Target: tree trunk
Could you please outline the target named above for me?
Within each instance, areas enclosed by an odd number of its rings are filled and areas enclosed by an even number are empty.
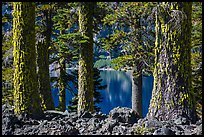
[[[166,120],[173,119],[179,115],[187,116],[189,119],[193,120],[194,116],[194,99],[193,94],[191,91],[191,63],[190,65],[191,53],[190,51],[191,47],[191,21],[192,3],[186,2],[162,2],[159,9],[156,14],[156,25],[155,29],[156,31],[155,54],[154,83],[152,94],[152,98],[150,102],[149,111],[147,117],[152,118],[157,118],[160,120]],[[181,16],[177,18],[171,22],[172,17],[169,16],[170,12],[173,15],[177,11],[175,10],[180,10],[185,14],[182,22],[178,22],[181,20]],[[179,31],[179,25],[181,25]],[[177,22],[178,24],[174,23]]]
[[[136,36],[136,40],[134,41],[135,47],[133,47],[133,53],[132,53],[134,60],[133,58],[133,62],[132,83],[132,108],[136,113],[138,116],[142,117],[142,63],[141,58],[137,57],[139,51],[140,54],[140,52],[138,48],[140,45],[144,45],[142,43],[142,38],[140,30],[141,28],[140,22],[140,18],[138,16],[138,19],[135,24],[131,27]]]
[[[137,72],[136,69],[133,68],[132,77],[132,108],[136,113],[138,116],[142,117],[142,72],[141,70]]]
[[[63,56],[61,56],[59,60],[60,71],[59,82],[59,104],[58,109],[61,111],[65,111],[66,109],[66,86],[67,84],[66,81],[67,83],[66,78],[66,66],[65,57]],[[65,34],[65,30],[63,29],[64,30],[60,30],[60,35]],[[62,52],[64,51],[59,51]]]
[[[41,103],[40,96],[38,92],[37,76],[36,71],[36,59],[35,38],[35,4],[31,2],[13,2],[13,40],[14,48],[13,52],[14,58],[14,64],[15,68],[14,77],[14,104],[15,108],[14,110],[16,114],[20,114],[24,112],[28,113],[29,114],[38,114],[42,113]]]
[[[43,109],[48,110],[53,110],[54,108],[54,103],[51,92],[50,78],[49,73],[49,53],[48,49],[50,45],[51,37],[51,27],[52,27],[51,23],[51,19],[50,15],[51,13],[47,11],[45,11],[46,25],[45,42],[39,42],[37,45],[37,56],[38,74],[38,81],[40,93],[42,97],[42,101]]]
[[[79,73],[78,82],[78,113],[83,109],[85,110],[92,111],[94,110],[93,95],[94,90],[93,79],[93,6],[94,8],[93,2],[82,2],[79,8],[79,30],[82,35],[88,37],[88,40],[80,45],[79,62],[79,66],[78,75]]]
[[[66,109],[66,65],[65,60],[66,59],[62,58],[60,60],[60,77],[59,86],[60,84],[59,89],[60,87],[59,96],[59,107],[57,107],[61,110],[59,111],[65,111]]]

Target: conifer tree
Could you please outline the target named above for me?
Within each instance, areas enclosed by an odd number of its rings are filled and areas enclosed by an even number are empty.
[[[39,15],[38,18],[41,17],[41,19],[37,21],[36,25],[37,27],[38,34],[37,35],[37,45],[36,43],[37,51],[37,65],[38,71],[37,69],[38,79],[39,89],[42,101],[43,109],[48,109],[48,110],[52,109],[53,111],[54,107],[54,103],[51,92],[50,78],[49,73],[49,47],[51,47],[51,43],[52,25],[52,12],[51,3],[45,4],[47,3],[40,3],[41,7],[37,10]],[[39,23],[40,25],[37,24]]]
[[[152,51],[152,41],[154,40],[150,32],[153,30],[147,28],[146,19],[151,10],[154,3],[142,2],[118,2],[111,14],[108,14],[104,19],[106,24],[111,25],[115,28],[112,34],[107,38],[101,39],[104,44],[103,47],[107,50],[112,50],[116,48],[122,51],[118,57],[112,60],[112,63],[115,69],[119,69],[123,68],[127,69],[131,69],[132,73],[132,108],[138,115],[142,117],[142,78],[143,70],[151,70],[150,66],[152,59],[151,53]]]
[[[79,70],[78,75],[79,73],[78,82],[78,110],[77,108],[78,113],[83,109],[91,112],[94,110],[93,93],[94,89],[93,80],[93,11],[94,3],[90,2],[81,2],[79,8],[79,31],[83,37],[85,37],[86,40],[81,42],[79,54]]]
[[[75,29],[75,23],[77,22],[75,10],[76,6],[76,3],[66,3],[62,5],[59,4],[57,10],[56,8],[56,13],[53,17],[54,26],[54,30],[60,31],[58,32],[54,32],[55,39],[53,42],[52,53],[53,57],[50,62],[51,63],[55,62],[55,63],[59,64],[59,67],[55,70],[59,69],[60,74],[58,78],[51,78],[58,83],[57,85],[59,88],[59,106],[56,108],[61,111],[65,111],[66,109],[66,97],[65,99],[66,94],[66,90],[68,86],[68,81],[72,80],[72,76],[67,73],[66,68],[66,67],[71,65],[73,60],[77,58],[76,55],[78,51],[78,45],[79,33],[75,33],[77,29]]]
[[[66,61],[64,56],[60,56],[62,57],[59,59],[60,72],[59,83],[59,104],[58,108],[62,111],[65,111],[66,109],[66,97],[65,99],[66,95],[66,84],[67,86],[66,77],[66,64],[65,60]],[[61,30],[60,33],[62,35],[64,34],[64,30]],[[61,48],[60,49],[61,51]]]
[[[194,98],[191,87],[192,87],[191,78],[191,63],[191,30],[192,26],[191,22],[192,4],[191,2],[162,2],[157,6],[156,13],[156,28],[155,55],[154,82],[152,94],[152,98],[150,102],[149,111],[147,117],[152,118],[156,118],[160,120],[168,120],[176,118],[178,115],[182,115],[188,118],[193,121],[195,117]]]
[[[94,82],[94,111],[98,112],[102,109],[96,105],[102,102],[102,99],[101,94],[99,90],[102,90],[106,88],[107,86],[108,85],[103,85],[101,84],[102,80],[100,77],[100,70],[96,69],[98,68],[93,68],[94,72],[94,78],[93,76]],[[68,90],[72,90],[73,96],[72,101],[71,99],[70,103],[72,105],[68,106],[70,112],[76,112],[77,110],[78,101],[77,92],[74,91],[74,89],[70,89]],[[77,81],[78,75],[78,71],[76,70],[72,72],[73,77],[74,75],[74,80],[72,80],[73,84],[77,88],[78,79]]]
[[[14,62],[15,69],[14,76],[14,104],[15,108],[14,110],[16,114],[20,114],[24,112],[25,112],[29,114],[39,114],[42,112],[40,96],[38,92],[37,78],[36,69],[36,59],[35,38],[35,4],[31,2],[13,2],[13,40],[14,50],[13,48]]]
[[[60,31],[59,32],[59,33],[55,31],[54,33],[53,33],[56,39],[53,42],[53,49],[55,49],[53,53],[55,53],[52,55],[58,55],[51,59],[52,60],[51,62],[55,61],[59,63],[60,74],[59,78],[51,78],[54,80],[58,81],[58,85],[59,89],[64,89],[59,91],[63,91],[59,94],[60,105],[59,107],[63,105],[64,107],[65,105],[65,89],[66,89],[72,93],[68,82],[73,80],[72,75],[68,74],[65,67],[69,66],[73,67],[76,63],[74,62],[78,62],[78,56],[79,44],[86,40],[78,31],[79,31],[78,19],[78,15],[76,11],[78,10],[79,2],[76,2],[72,3],[66,3],[62,5],[59,4],[57,11],[53,18],[54,24],[54,30]],[[100,11],[104,11],[103,9],[104,5],[103,3],[98,3],[94,8],[94,13],[93,21],[94,25],[93,28],[95,32],[99,30],[98,27],[102,17],[104,16],[105,12],[102,15]],[[63,103],[60,102],[63,101]]]

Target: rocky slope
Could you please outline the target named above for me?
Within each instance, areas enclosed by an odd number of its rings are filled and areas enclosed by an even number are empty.
[[[2,105],[2,134],[5,135],[140,135],[138,134],[147,135],[202,135],[202,119],[196,122],[196,124],[191,124],[186,118],[181,116],[174,120],[170,121],[159,121],[155,119],[153,120],[149,120],[145,118],[140,120],[133,112],[130,108],[120,107],[115,108],[109,112],[109,116],[101,113],[95,113],[91,114],[88,112],[81,112],[80,114],[74,113],[75,112],[70,113],[66,111],[65,112],[51,111],[46,111],[43,116],[39,117],[30,117],[25,114],[23,114],[17,117],[14,115],[12,107],[8,105]]]

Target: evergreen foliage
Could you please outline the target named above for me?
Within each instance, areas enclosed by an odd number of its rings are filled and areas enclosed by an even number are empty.
[[[113,68],[117,70],[132,70],[132,109],[141,113],[141,100],[142,74],[154,74],[154,85],[151,102],[148,115],[149,118],[155,117],[161,120],[166,120],[170,119],[176,115],[187,115],[189,119],[194,120],[194,109],[199,117],[202,117],[202,8],[202,2],[192,2],[192,11],[191,8],[191,3],[183,2],[88,2],[79,2],[2,2],[2,104],[9,103],[15,106],[15,113],[18,114],[25,112],[32,114],[37,114],[47,109],[53,109],[75,111],[85,109],[89,111],[101,111],[97,105],[102,101],[100,90],[105,89],[107,85],[101,85],[100,72],[97,68]],[[54,103],[52,99],[50,82],[58,82],[55,86],[59,87],[59,98],[60,102],[58,108],[54,108]],[[49,77],[49,65],[56,64],[54,70],[60,73],[59,77]],[[66,90],[70,91],[74,96],[70,103],[72,105],[66,106],[65,97]],[[70,74],[66,69],[71,67],[80,69]],[[70,82],[75,86],[77,92],[71,87]]]
[[[105,49],[109,51],[109,55],[115,48],[121,50],[120,56],[112,60],[112,62],[115,66],[114,68],[118,70],[122,67],[126,69],[132,69],[132,109],[141,116],[142,114],[142,71],[146,72],[152,69],[150,66],[153,62],[153,57],[151,53],[153,48],[153,43],[154,39],[151,37],[151,33],[152,29],[147,29],[146,21],[147,15],[151,12],[151,8],[154,4],[153,3],[139,2],[119,2],[112,14],[107,15],[104,19],[104,24],[111,25],[115,28],[113,32],[109,37],[102,38],[101,42],[103,43]]]
[[[202,2],[193,2],[192,11],[192,41],[191,56],[192,74],[192,89],[195,94],[196,106],[196,110],[198,115],[201,117],[202,113]]]
[[[147,26],[152,24],[147,22],[148,13],[151,13],[151,10],[155,3],[141,2],[120,2],[113,8],[115,8],[112,12],[112,14],[108,14],[104,19],[104,25],[111,25],[115,28],[113,33],[104,38],[101,39],[101,42],[104,48],[109,51],[115,49],[121,49],[120,57],[112,60],[113,65],[114,63],[115,69],[119,69],[122,67],[126,66],[131,67],[135,65],[135,60],[139,60],[139,62],[143,62],[144,66],[144,70],[147,68],[151,70],[150,66],[153,62],[153,56],[152,52],[154,40],[153,33],[154,30],[152,26],[151,27]],[[128,58],[129,59],[125,61],[122,59],[127,59]],[[132,59],[130,59],[130,56],[132,56]],[[123,64],[120,63],[123,62]]]
[[[39,91],[41,96],[42,102],[42,106],[44,110],[49,110],[54,109],[54,102],[51,93],[50,79],[49,72],[49,47],[51,47],[51,43],[52,27],[52,11],[53,11],[52,7],[52,3],[45,3],[41,2],[43,3],[37,3],[36,6],[36,18],[37,18],[35,28],[37,32],[36,35],[36,39],[37,59],[37,68]]]
[[[77,32],[77,29],[73,28],[76,20],[74,20],[74,16],[75,14],[74,10],[70,6],[70,3],[69,3],[62,6],[58,7],[56,13],[53,17],[54,27],[54,33],[53,33],[55,38],[53,42],[53,46],[51,48],[52,55],[51,56],[50,63],[54,63],[59,64],[59,68],[55,68],[57,69],[54,71],[60,70],[60,76],[57,78],[52,78],[52,80],[57,81],[57,84],[60,89],[59,94],[60,105],[59,105],[58,109],[62,111],[66,110],[65,97],[66,92],[67,80],[73,79],[67,74],[66,69],[66,64],[70,64],[73,60],[79,58],[77,57],[78,53],[78,42],[81,37],[80,36]],[[71,3],[71,4],[75,4],[76,3]]]
[[[97,106],[100,102],[102,102],[103,97],[102,99],[101,95],[100,90],[104,90],[107,86],[108,85],[101,85],[102,79],[100,77],[100,70],[99,70],[96,68],[94,68],[94,78],[93,76],[94,84],[94,111],[98,112],[102,109],[101,108]],[[72,112],[76,112],[77,110],[78,101],[78,97],[77,96],[78,92],[76,92],[74,92],[74,89],[70,89],[68,90],[72,90],[74,98],[73,96],[72,101],[69,102],[71,105],[68,106],[69,111]],[[77,85],[78,81],[78,71],[76,70],[72,72],[72,75],[74,78],[75,79],[73,83],[74,83],[74,87],[76,87],[77,91],[78,91]]]
[[[8,102],[8,103],[13,105],[13,75],[14,71],[13,62],[13,56],[12,51],[13,53],[12,35],[13,35],[11,27],[12,21],[12,17],[11,10],[13,9],[12,4],[11,2],[2,2],[2,8],[3,8],[4,6],[5,8],[4,10],[2,9],[2,103],[4,103]]]

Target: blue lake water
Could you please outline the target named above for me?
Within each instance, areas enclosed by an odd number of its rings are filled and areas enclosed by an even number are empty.
[[[101,79],[104,81],[102,81],[102,85],[107,85],[106,89],[100,91],[103,98],[102,102],[98,105],[101,109],[101,112],[107,114],[114,108],[118,106],[131,108],[132,106],[132,100],[131,102],[132,96],[132,87],[131,74],[130,72],[118,71],[108,70],[104,70],[100,72]],[[153,76],[143,76],[142,80],[143,80],[142,88],[143,92],[142,95],[142,101],[143,117],[145,117],[148,111],[148,108],[151,97],[153,84]],[[52,94],[54,99],[55,107],[57,107],[59,103],[58,90],[57,88],[52,88]],[[66,105],[68,105],[73,96],[71,94],[67,89],[66,94]]]

